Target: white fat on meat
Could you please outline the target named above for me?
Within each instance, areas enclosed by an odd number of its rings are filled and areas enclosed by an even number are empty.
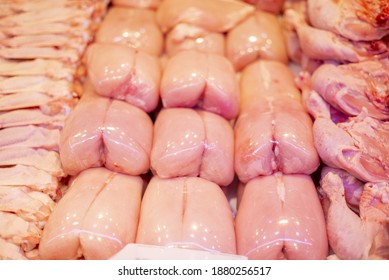
[[[285,64],[273,61],[258,61],[245,68],[241,77],[241,112],[235,125],[235,170],[240,180],[245,183],[260,175],[270,175],[278,171],[288,174],[311,174],[317,169],[320,163],[319,157],[315,149],[313,140],[312,121],[304,109],[298,89],[294,86],[294,76]]]
[[[239,109],[239,88],[236,74],[230,61],[226,58],[220,55],[192,50],[187,50],[178,53],[169,59],[164,69],[161,84],[161,97],[163,106],[168,108],[175,107],[197,107],[220,115],[227,119],[233,119],[237,116]]]
[[[108,259],[122,249],[126,244],[135,242],[136,232],[138,223],[141,200],[143,182],[141,178],[112,172],[103,168],[92,168],[81,173],[73,180],[67,193],[59,202],[51,215],[44,229],[39,248],[39,254],[42,259],[76,259],[82,257],[86,259]]]
[[[243,194],[239,204],[236,221],[237,254],[246,256],[250,259],[325,259],[328,254],[328,245],[324,215],[311,177],[304,175],[285,175],[278,173],[270,176],[260,176],[248,182],[244,187]]]
[[[125,102],[116,100],[112,100],[96,95],[89,95],[82,98],[72,113],[66,120],[63,130],[61,131],[60,148],[60,156],[65,173],[72,175],[76,175],[87,168],[104,166],[111,170],[131,175],[139,175],[145,173],[149,170],[150,162],[150,154],[153,136],[153,125],[150,117],[142,110]]]
[[[232,182],[234,176],[233,165],[233,160],[234,138],[232,128],[228,121],[215,114],[204,111],[196,111],[192,109],[184,108],[172,108],[170,109],[163,109],[159,114],[155,122],[153,146],[151,152],[151,168],[155,174],[162,178],[171,178],[185,176],[198,176],[213,182],[219,185],[226,186]]]
[[[253,62],[259,58],[279,61],[284,63],[288,63],[288,59],[283,36],[281,26],[276,16],[272,14],[260,11],[256,11],[253,15],[249,17],[229,31],[226,40],[226,50],[227,56],[237,70],[241,70],[247,65]]]
[[[89,47],[87,53],[87,61],[88,77],[96,93],[103,96],[125,101],[147,112],[151,112],[157,107],[159,100],[159,91],[161,75],[161,70],[158,58],[148,54],[140,50],[138,51],[123,45],[104,43],[96,43]]]
[[[209,1],[187,0],[163,0],[157,11],[157,20],[163,32],[167,32],[179,23],[185,23],[195,25],[211,32],[225,32],[234,27],[238,23],[254,12],[254,8],[252,6],[237,0],[217,0]]]
[[[307,0],[309,19],[312,25],[317,28],[327,30],[338,34],[355,41],[367,41],[378,40],[389,34],[389,5],[387,0],[359,0],[355,1],[347,0],[330,1],[324,0]]]
[[[193,249],[219,253],[236,254],[236,250],[234,224],[232,212],[225,195],[219,186],[211,182],[201,178],[191,177],[184,177],[172,179],[162,179],[156,176],[152,178],[146,189],[142,202],[139,224],[137,234],[136,243],[181,248]]]
[[[139,9],[133,9],[121,7],[112,7],[107,13],[96,34],[95,42],[102,43],[110,43],[123,44],[137,50],[140,50],[156,56],[162,55],[163,47],[163,35],[156,22],[154,11]]]

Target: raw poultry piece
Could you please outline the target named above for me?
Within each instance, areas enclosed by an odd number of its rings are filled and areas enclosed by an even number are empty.
[[[66,63],[74,64],[80,61],[80,55],[77,50],[69,48],[60,49],[53,47],[29,47],[9,48],[3,47],[5,48],[0,48],[0,58],[11,59],[34,59],[38,58],[45,59],[54,59]]]
[[[343,36],[351,40],[358,41],[367,41],[378,40],[389,34],[389,4],[387,0],[359,0],[355,1],[347,0],[330,1],[324,0],[307,0],[309,19],[312,25],[317,28],[327,30]]]
[[[282,9],[284,2],[284,0],[242,0],[245,2],[251,4],[255,6],[257,10],[261,10],[269,12],[276,14],[280,13]]]
[[[243,20],[254,11],[254,7],[237,0],[213,0],[209,1],[195,0],[163,0],[157,11],[157,20],[164,34],[178,24],[183,23],[191,24],[202,28],[211,32],[225,32],[232,28],[241,21]]]
[[[346,64],[337,66],[329,64],[324,64],[317,69],[312,76],[312,89],[321,95],[325,101],[338,110],[350,116],[355,116],[360,114],[364,109],[370,117],[385,120],[389,119],[389,58],[379,60],[368,60],[363,62]]]
[[[12,213],[2,212],[0,210],[0,238],[19,246],[25,251],[29,251],[38,245],[40,238],[42,234],[42,230],[37,227],[35,223],[26,221],[17,215]]]
[[[171,57],[172,56],[183,50],[194,50],[222,55],[226,54],[225,53],[225,39],[223,34],[215,32],[210,32],[200,27],[194,25],[183,23],[181,23],[172,28],[166,36],[165,47],[167,55]]]
[[[149,116],[140,109],[125,102],[116,100],[112,100],[95,95],[88,95],[83,97],[67,120],[61,133],[60,146],[60,155],[64,170],[67,174],[76,175],[87,168],[104,166],[113,171],[120,172],[131,175],[139,175],[145,173],[149,170],[150,160],[149,159],[153,136],[153,125]]]
[[[128,243],[134,243],[137,229],[143,182],[141,178],[112,172],[103,168],[93,168],[82,172],[74,179],[68,191],[58,204],[51,215],[44,229],[39,248],[39,254],[42,259],[76,259],[82,257],[86,259],[107,259],[116,253]]]
[[[341,178],[335,173],[329,172],[321,179],[321,186],[326,194],[330,202],[327,215],[327,228],[329,243],[336,256],[341,259],[389,258],[389,188],[387,182],[374,184],[370,183],[366,184],[362,193],[359,206],[360,210],[360,217],[349,208],[346,203],[344,187]]]
[[[361,197],[364,187],[365,183],[359,180],[346,171],[345,170],[324,166],[321,172],[321,178],[324,178],[328,173],[332,173],[339,177],[342,181],[342,184],[344,188],[345,199],[348,205],[354,212],[359,213],[359,206]],[[324,194],[323,188],[318,190],[323,194]],[[328,201],[323,202],[327,203]]]
[[[45,222],[48,218],[52,211],[55,206],[55,202],[48,195],[38,191],[34,191],[27,187],[15,186],[0,186],[0,212],[6,212],[13,213],[25,220],[29,222]]]
[[[125,7],[111,7],[108,11],[98,31],[97,30],[95,41],[101,43],[118,43],[126,45],[135,49],[143,51],[153,55],[158,56],[162,53],[163,47],[163,36],[156,22],[155,16],[155,12],[150,10],[123,8]]]
[[[328,245],[324,215],[312,179],[306,175],[283,175],[278,173],[271,176],[258,177],[248,182],[244,188],[243,196],[240,202],[236,219],[237,254],[246,256],[250,259],[325,259],[328,253]]]
[[[31,188],[32,190],[44,192],[52,197],[56,197],[56,192],[58,188],[58,178],[45,171],[36,168],[32,166],[18,165],[13,166],[0,168],[0,186],[26,186]]]
[[[12,166],[20,164],[21,165],[32,166],[38,169],[45,171],[54,176],[61,177],[65,177],[62,169],[60,160],[59,155],[56,151],[49,151],[45,149],[37,149],[22,147],[9,147],[7,148],[0,148],[0,167]]]
[[[305,56],[306,56],[310,59],[323,60],[333,60],[341,62],[358,62],[371,59],[384,58],[389,55],[388,45],[384,40],[370,41],[353,41],[333,33],[329,31],[315,28],[309,25],[304,14],[300,10],[288,9],[284,13],[283,21],[287,24],[290,32],[295,32],[299,41],[299,44]]]
[[[25,260],[27,259],[23,251],[20,247],[20,246],[14,244],[7,241],[2,238],[0,238],[0,260]]]
[[[93,87],[96,93],[103,96],[110,97],[120,100],[124,100],[130,104],[134,105],[147,112],[151,112],[157,107],[159,100],[159,90],[161,75],[161,69],[158,58],[148,54],[140,50],[135,50],[129,47],[123,45],[102,43],[96,43],[89,47],[87,53],[87,66],[88,76]]]
[[[197,106],[202,109],[208,111],[218,114],[227,119],[233,119],[237,116],[239,108],[239,92],[238,83],[235,72],[231,63],[223,56],[191,50],[186,51],[182,51],[170,58],[165,66],[161,82],[161,97],[163,106],[168,108],[175,107],[193,107]]]
[[[156,120],[154,128],[154,137],[153,146],[151,152],[151,168],[160,178],[171,178],[183,176],[198,176],[211,181],[219,185],[226,186],[232,182],[234,176],[233,163],[234,141],[233,130],[230,124],[223,118],[215,114],[204,111],[196,111],[192,109],[182,108],[174,108],[170,109],[163,109],[159,114]]]
[[[201,178],[189,177],[184,177],[173,179],[161,179],[157,177],[153,177],[146,189],[142,202],[140,217],[136,241],[136,243],[172,247],[195,249],[218,253],[236,254],[236,250],[234,226],[233,216],[227,200],[223,192],[218,185]]]
[[[289,62],[282,33],[281,26],[276,16],[272,14],[260,11],[256,11],[253,15],[249,17],[229,31],[226,40],[226,50],[227,56],[233,64],[236,70],[240,70],[252,62],[253,62],[259,58],[265,59],[276,60],[285,63]]]
[[[112,0],[112,4],[115,6],[133,7],[138,8],[143,8],[154,9],[158,8],[159,5],[162,0]]]
[[[25,148],[43,148],[49,150],[58,150],[59,139],[60,137],[60,133],[59,129],[51,129],[43,127],[36,126],[31,125],[23,126],[12,127],[0,130],[0,148],[12,148],[16,147]]]
[[[245,183],[260,175],[270,175],[278,171],[288,174],[311,174],[318,168],[320,161],[313,142],[312,121],[303,107],[299,91],[295,86],[293,75],[286,65],[279,62],[269,61],[258,61],[246,67],[241,76],[241,112],[235,125],[235,170],[240,180]]]

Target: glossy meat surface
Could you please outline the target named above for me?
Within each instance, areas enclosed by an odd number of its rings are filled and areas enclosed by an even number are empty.
[[[282,175],[278,173],[271,176],[262,176],[254,179],[246,184],[239,206],[236,221],[237,248],[238,254],[244,255],[251,259],[326,259],[328,251],[328,247],[324,216],[312,179],[305,175]]]
[[[149,184],[143,197],[139,225],[137,234],[136,243],[203,250],[211,252],[217,252],[235,254],[236,250],[234,225],[232,213],[227,200],[219,186],[202,178],[184,177],[173,179],[161,179],[157,177],[153,177]]]

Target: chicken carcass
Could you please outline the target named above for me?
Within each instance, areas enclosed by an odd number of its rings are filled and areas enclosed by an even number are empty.
[[[233,218],[231,210],[227,200],[223,192],[218,185],[201,178],[191,177],[184,177],[173,179],[161,179],[157,177],[153,177],[146,189],[142,202],[140,217],[136,241],[136,243],[172,247],[185,248],[232,254],[236,253],[235,235]]]
[[[89,47],[87,53],[87,66],[88,76],[96,93],[103,96],[110,97],[120,100],[124,100],[130,104],[138,107],[147,112],[151,112],[157,107],[159,99],[159,90],[161,74],[160,64],[158,58],[150,55],[142,51],[138,51],[124,45],[101,43],[96,43]]]
[[[355,1],[347,0],[330,1],[324,0],[307,0],[309,19],[312,25],[317,28],[327,30],[343,36],[354,41],[369,41],[378,40],[389,34],[389,4],[387,0],[359,0]]]
[[[389,253],[388,247],[389,237],[389,229],[388,225],[389,215],[389,188],[387,182],[374,184],[370,183],[366,184],[362,193],[359,206],[360,210],[360,217],[347,206],[345,199],[345,193],[341,178],[336,173],[328,172],[321,180],[321,186],[326,194],[330,202],[327,215],[327,228],[329,243],[336,256],[341,259],[367,259],[375,256],[387,258]]]
[[[121,7],[112,7],[107,13],[98,31],[97,32],[95,41],[99,43],[118,43],[126,45],[135,49],[143,51],[156,56],[160,55],[162,53],[163,45],[163,36],[155,20],[155,11],[136,9],[132,9]]]
[[[368,115],[374,118],[385,120],[389,119],[389,59],[383,59],[381,60],[370,60],[358,63],[353,63],[336,66],[329,64],[324,64],[317,69],[312,76],[312,89],[321,95],[325,101],[338,110],[350,116],[358,116],[364,108]]]
[[[157,14],[157,20],[164,34],[178,24],[183,23],[191,24],[202,28],[211,32],[218,32],[222,33],[227,31],[243,20],[254,11],[254,7],[236,0],[214,0],[210,1],[194,0],[164,0],[160,5]]]
[[[241,76],[241,113],[235,125],[235,170],[240,180],[245,183],[260,175],[270,175],[277,171],[281,171],[286,174],[311,174],[318,168],[320,161],[313,142],[312,121],[303,107],[299,91],[295,86],[293,75],[286,65],[279,62],[269,61],[258,61],[246,67]]]
[[[239,205],[236,220],[237,254],[246,256],[250,259],[326,259],[328,252],[328,243],[323,212],[312,179],[306,175],[283,175],[277,172],[275,175],[258,177],[248,182],[244,188],[243,195]]]
[[[173,108],[171,109],[163,109],[159,114],[155,122],[153,146],[151,152],[151,168],[160,178],[172,178],[182,176],[199,176],[223,186],[229,185],[232,181],[234,176],[233,165],[233,159],[234,139],[232,127],[226,120],[215,114],[204,111],[196,111],[192,109],[182,108]]]
[[[284,63],[288,63],[288,59],[283,36],[282,35],[281,27],[275,15],[257,10],[253,15],[249,17],[229,31],[226,40],[226,50],[227,56],[233,64],[236,70],[241,70],[247,65],[253,62],[259,58],[265,59],[276,60]]]
[[[139,175],[145,173],[149,170],[150,161],[149,157],[152,143],[153,133],[153,125],[149,116],[142,110],[125,102],[116,100],[112,100],[96,95],[88,95],[83,97],[67,120],[61,133],[60,146],[60,155],[64,170],[67,174],[75,175],[84,170],[93,167],[106,166],[109,170],[120,172],[131,175]]]
[[[208,111],[218,114],[227,119],[233,119],[237,116],[239,108],[239,92],[238,83],[235,72],[231,63],[224,57],[219,55],[191,50],[186,51],[181,51],[169,59],[165,67],[161,82],[161,97],[163,106],[168,108],[175,107],[193,107],[197,106],[202,109]]]
[[[73,181],[68,191],[53,211],[44,229],[39,248],[39,253],[42,259],[75,259],[83,257],[87,259],[107,259],[116,253],[127,244],[134,242],[138,223],[143,182],[141,178],[112,172],[103,168],[93,168],[80,173]]]

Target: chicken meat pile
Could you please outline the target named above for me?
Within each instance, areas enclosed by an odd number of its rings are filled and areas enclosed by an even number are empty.
[[[0,0],[0,259],[111,259],[128,244],[137,244],[195,250],[226,257],[242,256],[250,259],[389,259],[389,5],[386,0],[340,0],[336,1],[304,0],[63,0],[53,1]]]

